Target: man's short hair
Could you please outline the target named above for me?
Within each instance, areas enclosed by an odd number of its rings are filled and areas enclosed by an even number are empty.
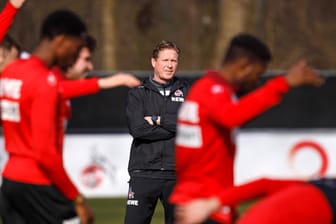
[[[256,37],[249,34],[240,34],[232,38],[232,39],[230,43],[225,56],[223,60],[223,64],[226,63],[231,62],[239,58],[247,58],[253,61],[258,61],[266,63],[270,61],[271,61],[272,57],[269,49],[266,45],[265,43],[264,43]]]
[[[89,35],[86,35],[84,38],[85,43],[84,46],[85,47],[87,47],[91,53],[96,49],[96,40],[93,36]]]
[[[12,47],[16,48],[19,53],[21,51],[21,47],[20,46],[10,35],[6,34],[3,39],[1,43],[0,42],[0,47],[5,49],[7,50],[11,50]]]
[[[45,38],[52,39],[56,36],[61,35],[80,36],[84,34],[87,30],[86,26],[79,16],[72,12],[73,11],[65,10],[57,10],[47,16],[44,20],[42,24],[40,36],[41,36],[41,39]]]
[[[168,49],[173,49],[178,53],[176,54],[180,54],[181,51],[180,50],[175,43],[174,43],[170,41],[167,41],[163,40],[157,44],[153,50],[152,54],[152,58],[157,59],[158,57],[158,55],[161,50]]]

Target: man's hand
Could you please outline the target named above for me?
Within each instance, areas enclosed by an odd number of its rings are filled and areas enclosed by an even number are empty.
[[[324,79],[317,74],[314,70],[307,65],[305,61],[300,61],[291,67],[285,76],[285,78],[287,81],[289,86],[293,88],[298,87],[304,85],[312,85],[319,86],[323,84],[324,80]]]
[[[100,89],[106,89],[113,88],[119,86],[126,86],[131,88],[132,87],[138,86],[141,84],[140,80],[135,77],[134,75],[127,73],[115,73],[117,74],[106,77],[98,79],[98,85]]]
[[[220,201],[216,198],[209,198],[205,199],[197,199],[187,203],[176,206],[175,214],[175,218],[176,220],[175,224],[199,224],[207,220],[211,214],[220,208]]]
[[[145,116],[144,118],[150,125],[154,125],[154,121],[153,123],[152,118],[151,116]],[[157,125],[161,125],[160,124],[161,117],[159,115],[157,120],[157,122],[156,120]]]
[[[18,9],[22,7],[23,3],[24,4],[26,0],[9,0],[9,1],[14,7]]]
[[[91,210],[83,196],[79,195],[75,200],[74,203],[77,214],[81,222],[81,224],[92,224],[94,223],[94,219],[92,210]]]

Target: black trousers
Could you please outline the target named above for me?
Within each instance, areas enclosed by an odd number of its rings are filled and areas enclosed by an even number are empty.
[[[61,224],[67,221],[74,221],[70,223],[79,223],[79,221],[73,203],[62,195],[55,187],[47,185],[35,185],[12,181],[4,178],[1,188],[1,193],[4,200],[1,206],[4,210],[6,214],[1,214],[5,223],[12,224],[23,224],[21,223],[30,224]]]
[[[127,202],[126,207],[125,224],[150,224],[158,200],[160,200],[164,208],[165,220],[165,224],[173,224],[174,216],[174,207],[172,204],[168,203],[168,199],[177,181],[170,179],[156,179],[152,178],[132,177],[129,182],[129,189]]]

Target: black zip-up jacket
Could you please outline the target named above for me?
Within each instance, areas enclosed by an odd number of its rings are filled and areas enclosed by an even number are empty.
[[[174,173],[175,169],[174,147],[176,131],[177,112],[185,97],[189,88],[189,84],[174,76],[167,86],[162,85],[160,88],[164,89],[169,85],[170,92],[169,96],[163,96],[150,78],[146,78],[143,82],[141,86],[133,88],[128,92],[126,111],[129,131],[133,138],[128,169],[131,177],[138,176],[150,176],[155,178],[155,173],[160,176],[160,172],[171,171]],[[154,115],[161,116],[160,125],[151,125],[143,118],[146,116],[151,116]]]

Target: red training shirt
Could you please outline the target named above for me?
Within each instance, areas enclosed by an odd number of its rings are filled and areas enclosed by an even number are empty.
[[[8,1],[3,9],[0,14],[0,41],[1,43],[3,39],[11,25],[18,11],[18,9],[16,8]]]
[[[171,202],[177,204],[187,202],[193,199],[205,197],[219,196],[221,191],[228,187],[234,186],[234,161],[236,149],[235,144],[234,129],[256,117],[271,107],[279,103],[284,93],[288,91],[288,85],[283,77],[277,77],[269,81],[263,86],[237,100],[232,86],[228,83],[216,71],[208,71],[205,76],[198,80],[191,88],[186,101],[181,107],[178,117],[176,144],[176,155],[177,183],[173,192],[170,198]],[[224,221],[217,218],[215,213],[213,219],[220,221]]]
[[[61,97],[59,91],[60,87],[57,78],[39,58],[33,56],[25,60],[17,60],[6,67],[2,74],[0,82],[1,116],[3,127],[6,151],[8,152],[9,158],[3,171],[3,176],[11,180],[25,183],[41,185],[54,185],[69,199],[73,199],[78,195],[78,191],[66,173],[63,165],[62,152],[62,148],[58,141],[59,134],[57,129],[58,119],[58,110]]]

